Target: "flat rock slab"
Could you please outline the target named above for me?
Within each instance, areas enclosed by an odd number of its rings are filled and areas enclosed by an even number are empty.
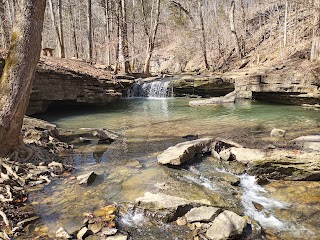
[[[241,235],[247,223],[247,221],[242,217],[233,212],[226,210],[225,210],[216,217],[212,223],[211,227],[207,230],[206,234],[209,239],[214,240],[224,240]]]
[[[320,135],[310,135],[306,136],[302,136],[292,140],[292,142],[297,143],[295,144],[299,144],[305,149],[307,149],[316,151],[320,151]]]
[[[165,209],[176,208],[180,206],[186,205],[190,203],[191,202],[186,199],[182,198],[165,194],[161,193],[154,194],[149,192],[146,192],[143,197],[137,198],[136,201],[137,202],[141,205],[147,205],[155,209]]]
[[[200,200],[188,200],[184,198],[169,195],[161,193],[154,194],[147,191],[144,196],[136,199],[136,203],[137,207],[147,211],[153,212],[155,213],[155,217],[162,221],[167,222],[175,221],[179,216],[183,216],[185,214],[191,209],[196,206],[203,205],[210,205],[211,203],[207,200],[204,199]]]
[[[237,148],[234,147],[230,148],[230,153],[233,154],[236,160],[243,163],[250,163],[248,162],[258,161],[263,159],[266,158],[266,154],[263,150],[257,149],[241,148]]]
[[[211,221],[221,212],[219,208],[202,206],[204,207],[202,207],[194,208],[185,214],[185,217],[188,223],[199,222],[209,222]]]
[[[196,154],[210,151],[211,143],[214,141],[213,138],[201,138],[203,139],[199,139],[180,143],[175,146],[171,147],[167,149],[157,157],[158,161],[158,163],[163,165],[167,164],[176,165],[180,165],[194,158]]]
[[[234,92],[232,92],[222,97],[214,97],[209,99],[201,100],[190,101],[189,104],[189,106],[199,106],[214,105],[226,103],[234,103],[236,98],[236,93]]]

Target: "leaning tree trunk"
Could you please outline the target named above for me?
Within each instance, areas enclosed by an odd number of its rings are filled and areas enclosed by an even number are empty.
[[[311,61],[313,61],[320,60],[320,0],[314,0],[314,19],[313,34],[313,38],[311,52]]]
[[[22,5],[17,12],[16,24],[13,29],[10,48],[3,71],[0,84],[0,156],[6,156],[15,150],[19,146],[21,129],[24,115],[26,111],[31,91],[37,64],[40,55],[43,24],[46,0],[24,0]]]
[[[236,53],[241,60],[242,56],[240,49],[240,46],[239,39],[236,32],[235,27],[234,19],[235,11],[235,1],[233,0],[231,3],[231,8],[229,14],[229,19],[231,32],[234,39]]]

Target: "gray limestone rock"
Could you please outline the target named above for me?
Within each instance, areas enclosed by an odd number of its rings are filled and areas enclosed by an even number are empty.
[[[212,226],[207,230],[206,234],[209,239],[214,240],[224,240],[228,239],[232,237],[240,236],[242,234],[247,222],[244,218],[231,211],[225,210],[216,217],[212,223]]]

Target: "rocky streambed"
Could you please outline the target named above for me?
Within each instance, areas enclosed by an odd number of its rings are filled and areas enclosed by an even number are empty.
[[[95,120],[91,123],[87,115],[68,113],[64,122],[54,121],[66,129],[71,122],[74,127],[71,131],[62,131],[52,124],[30,119],[38,124],[34,127],[25,128],[25,135],[35,138],[29,138],[30,144],[40,144],[50,152],[59,154],[59,158],[53,158],[46,162],[39,161],[28,165],[28,170],[46,170],[47,181],[40,178],[41,174],[27,180],[28,183],[40,181],[37,186],[41,186],[40,191],[26,191],[25,198],[20,207],[31,206],[31,214],[13,221],[13,225],[31,217],[16,233],[16,239],[32,239],[38,237],[45,239],[65,238],[94,239],[224,239],[229,236],[238,239],[297,239],[301,238],[316,239],[320,236],[317,215],[319,208],[319,146],[317,118],[312,118],[313,110],[308,120],[298,115],[302,108],[293,114],[298,118],[291,117],[290,121],[295,123],[294,128],[288,128],[286,123],[275,125],[283,127],[287,132],[278,129],[271,130],[274,123],[256,121],[250,114],[248,104],[239,107],[246,113],[237,119],[234,114],[237,108],[221,107],[210,109],[206,107],[200,110],[178,102],[178,107],[175,111],[170,104],[170,100],[148,102],[139,99],[143,104],[128,102],[115,106],[117,110],[91,112],[90,116]],[[72,165],[75,169],[71,174],[64,170],[54,174],[51,168],[53,160],[65,170],[67,165]],[[125,117],[118,112],[124,107]],[[23,172],[18,171],[18,176],[24,178]],[[131,107],[138,108],[136,113],[132,112]],[[311,135],[301,137],[303,132]],[[221,115],[213,116],[220,111]]]

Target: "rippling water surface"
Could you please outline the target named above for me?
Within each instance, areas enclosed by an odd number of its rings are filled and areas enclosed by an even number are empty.
[[[40,117],[56,124],[62,128],[77,131],[81,128],[106,128],[114,131],[121,135],[119,140],[110,145],[91,145],[82,147],[69,157],[76,163],[76,175],[90,171],[94,171],[100,175],[92,186],[84,187],[68,179],[56,182],[40,191],[30,195],[42,218],[42,223],[49,227],[49,231],[52,235],[61,225],[71,231],[78,228],[82,221],[82,213],[104,205],[109,202],[133,201],[138,197],[142,197],[146,191],[158,192],[163,190],[172,177],[173,173],[165,167],[157,165],[156,158],[157,154],[176,143],[184,141],[183,136],[190,134],[228,138],[240,143],[248,147],[263,147],[273,142],[269,136],[271,130],[275,127],[287,130],[287,139],[311,132],[319,132],[320,116],[319,111],[307,109],[296,106],[273,105],[247,101],[227,105],[193,108],[188,106],[188,99],[124,99],[107,107],[53,110]],[[248,207],[245,213],[250,214],[250,203],[241,198],[243,192],[243,197],[254,198],[268,210],[270,216],[262,216],[254,212],[261,220],[261,224],[271,228],[275,227],[266,225],[273,219],[273,223],[277,225],[292,221],[300,221],[303,217],[293,220],[288,210],[280,210],[293,204],[291,198],[283,199],[277,193],[284,190],[283,186],[274,186],[266,190],[256,185],[250,177],[243,177],[241,184],[252,187],[251,192],[245,187],[221,194],[221,186],[209,179],[189,171],[183,178],[186,180],[183,186],[195,185],[189,188],[181,190],[173,193],[191,199],[208,199],[214,201],[219,198],[230,198],[230,206],[237,205],[237,201]],[[320,236],[320,230],[311,222],[305,228],[309,229],[307,236]],[[287,229],[282,228],[283,234],[279,228],[274,228],[275,233],[287,239],[292,238]],[[141,221],[142,215],[129,218],[128,222],[137,220]],[[319,209],[319,200],[312,203]],[[238,191],[238,199],[232,191]],[[197,164],[208,164],[204,161]],[[169,237],[165,239],[174,239]]]

